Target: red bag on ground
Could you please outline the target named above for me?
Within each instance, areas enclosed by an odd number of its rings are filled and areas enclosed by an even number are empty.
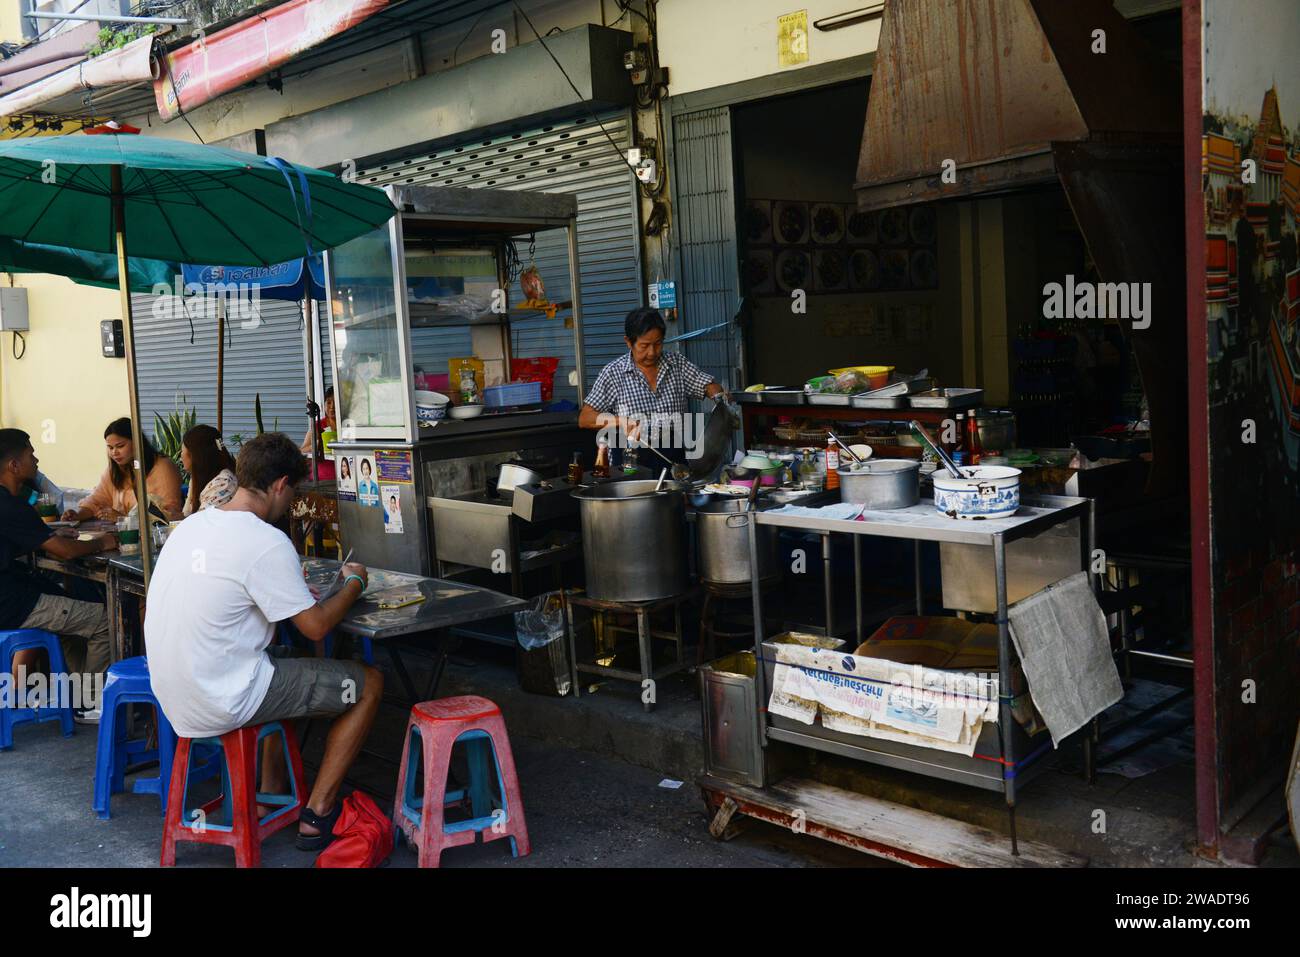
[[[320,868],[376,868],[392,853],[394,845],[393,824],[374,801],[363,792],[355,791],[343,798],[343,807],[333,830],[336,839],[318,855],[314,866]]]

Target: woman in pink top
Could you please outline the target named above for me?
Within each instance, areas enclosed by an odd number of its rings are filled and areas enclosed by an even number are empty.
[[[333,385],[325,391],[324,414],[306,434],[300,448],[304,455],[310,456],[314,443],[316,452],[318,476],[319,480],[334,480],[336,477],[334,456],[325,452],[322,438],[324,430],[337,430],[335,414],[335,397]],[[312,478],[309,467],[308,479]]]
[[[85,520],[94,518],[116,520],[126,515],[136,504],[133,465],[137,452],[130,419],[124,417],[111,422],[104,433],[109,459],[109,464],[95,490],[80,505],[78,509],[65,511],[64,520]],[[142,466],[146,473],[146,487],[151,500],[155,500],[169,521],[182,519],[181,472],[171,460],[158,454],[146,437],[141,437],[138,449]]]

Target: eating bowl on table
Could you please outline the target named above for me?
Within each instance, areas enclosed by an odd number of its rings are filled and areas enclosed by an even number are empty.
[[[479,403],[465,405],[451,406],[449,412],[451,418],[455,420],[467,419],[479,416],[484,410],[484,405]]]

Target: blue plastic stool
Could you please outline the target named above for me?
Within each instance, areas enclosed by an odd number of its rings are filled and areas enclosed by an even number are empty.
[[[296,647],[295,636],[296,632],[288,623],[283,621],[276,624],[276,641],[285,647],[292,648]],[[370,638],[362,637],[361,640],[364,662],[369,665],[374,665],[373,644]],[[325,658],[333,658],[334,634],[332,630],[324,639]]]
[[[374,660],[372,639],[362,636],[361,641],[364,662],[368,665],[374,665]],[[329,658],[333,658],[334,654],[334,634],[332,630],[324,639],[325,657]]]
[[[152,691],[147,661],[144,657],[135,657],[115,663],[108,669],[98,736],[93,807],[101,819],[109,820],[111,795],[125,792],[125,772],[128,765],[158,760],[159,776],[137,779],[132,784],[132,793],[158,795],[161,803],[161,812],[165,813],[173,759],[177,742],[176,735]],[[122,707],[134,703],[152,705],[157,716],[158,748],[149,748],[146,739],[129,740],[127,723],[119,713]]]
[[[5,698],[15,698],[20,691],[26,693],[26,688],[18,688],[11,676],[13,658],[18,651],[41,648],[47,652],[50,676],[66,675],[66,666],[58,638],[53,633],[38,629],[0,630],[0,671],[5,677],[0,680],[10,690],[0,697],[0,751],[9,750],[13,748],[13,728],[20,724],[60,720],[63,737],[70,737],[74,732],[73,710],[70,703],[65,701],[61,706],[35,708],[10,706],[16,704],[16,700],[1,700]]]

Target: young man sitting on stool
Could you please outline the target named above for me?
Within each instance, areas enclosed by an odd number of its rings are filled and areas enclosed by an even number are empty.
[[[0,630],[41,629],[57,633],[69,675],[79,676],[81,700],[72,702],[79,723],[98,721],[98,687],[110,660],[109,623],[104,604],[73,599],[55,582],[20,565],[18,559],[38,550],[54,558],[67,560],[117,548],[115,535],[96,536],[87,541],[55,534],[27,501],[36,479],[38,461],[27,433],[18,429],[0,429]],[[18,651],[12,664],[15,683],[24,680],[24,675],[36,666],[39,650]]]
[[[300,821],[298,848],[315,851],[328,844],[341,807],[337,791],[373,725],[382,692],[382,673],[359,662],[310,657],[298,658],[268,654],[278,621],[290,620],[302,635],[317,643],[339,623],[367,585],[366,568],[353,562],[344,566],[342,589],[317,603],[305,583],[300,560],[287,536],[273,526],[288,510],[308,466],[294,443],[282,433],[265,433],[244,444],[237,460],[238,491],[228,503],[194,513],[177,527],[160,554],[149,588],[144,629],[153,690],[178,736],[190,738],[217,737],[241,727],[308,717],[334,717],[319,772]],[[272,737],[264,744],[262,793],[282,793],[288,788],[283,752]]]

